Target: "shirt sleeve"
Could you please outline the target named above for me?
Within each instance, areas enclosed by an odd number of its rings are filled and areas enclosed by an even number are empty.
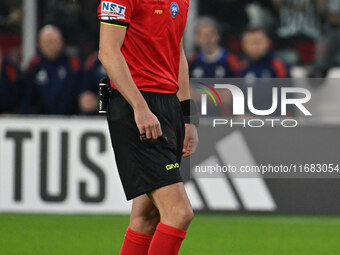
[[[117,26],[126,27],[129,25],[134,7],[134,4],[135,6],[134,0],[101,0],[101,2],[98,8],[98,17],[101,22],[102,23]]]

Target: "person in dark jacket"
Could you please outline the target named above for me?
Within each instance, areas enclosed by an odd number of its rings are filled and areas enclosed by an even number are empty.
[[[20,112],[20,95],[21,83],[20,74],[19,70],[16,65],[12,63],[7,59],[2,56],[2,52],[0,48],[0,114],[11,114]]]
[[[289,77],[289,71],[287,67],[283,61],[276,57],[274,53],[270,50],[271,41],[264,30],[260,28],[254,27],[252,28],[248,28],[245,32],[242,39],[242,43],[243,49],[247,57],[247,59],[242,66],[241,73],[241,77],[246,78],[252,76],[259,78],[285,78]]]
[[[264,110],[269,109],[272,105],[272,87],[279,87],[280,82],[269,81],[269,80],[263,78],[289,78],[289,70],[285,63],[275,56],[274,52],[270,50],[271,40],[263,29],[256,27],[251,27],[246,30],[243,36],[242,41],[243,49],[247,57],[246,61],[241,66],[241,77],[244,78],[244,86],[243,88],[247,94],[247,88],[252,87],[253,91],[254,107],[259,110]],[[280,106],[277,110],[273,115],[280,115]],[[284,86],[290,86],[290,82],[286,82]]]
[[[90,55],[86,61],[85,67],[85,71],[83,77],[82,87],[82,91],[79,97],[79,109],[81,114],[88,115],[97,114],[98,103],[99,81],[104,77],[106,77],[106,73],[104,68],[98,58],[98,52],[94,52],[94,53]]]
[[[219,45],[220,38],[220,34],[218,28],[217,22],[211,18],[204,17],[199,20],[196,30],[196,42],[198,46],[200,51],[192,56],[189,60],[189,74],[191,78],[229,78],[236,77],[238,74],[239,63],[237,57],[224,48]]]
[[[56,26],[48,25],[41,29],[39,36],[39,49],[40,53],[31,61],[27,74],[27,84],[25,98],[25,105],[24,109],[25,113],[36,114],[70,115],[77,113],[77,99],[81,85],[81,72],[80,63],[77,58],[68,56],[63,50],[63,39],[61,31]]]

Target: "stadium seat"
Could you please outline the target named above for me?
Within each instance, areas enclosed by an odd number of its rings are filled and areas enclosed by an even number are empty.
[[[328,72],[327,74],[327,78],[340,78],[340,67],[333,67],[335,68],[331,68]]]
[[[322,121],[331,121],[338,120],[340,115],[340,111],[338,95],[340,94],[340,87],[338,83],[336,78],[340,78],[340,68],[332,68],[327,75],[327,79],[319,88],[311,89],[312,98],[311,111],[313,115],[317,120]]]
[[[292,78],[306,78],[308,73],[306,68],[302,66],[295,66],[291,68],[291,74]]]

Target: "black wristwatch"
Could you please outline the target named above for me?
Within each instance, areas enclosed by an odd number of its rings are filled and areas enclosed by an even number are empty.
[[[199,124],[199,113],[198,113],[196,104],[192,99],[188,99],[180,102],[184,118],[184,123],[188,124],[192,124],[196,126],[200,125]]]

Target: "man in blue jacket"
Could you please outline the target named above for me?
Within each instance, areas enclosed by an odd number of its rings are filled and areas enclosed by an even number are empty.
[[[96,51],[88,57],[85,64],[84,73],[82,81],[82,91],[79,97],[79,109],[81,114],[86,115],[90,115],[97,114],[98,104],[98,96],[99,88],[98,83],[106,74],[105,70],[98,58],[98,52]]]
[[[255,27],[251,28],[248,28],[245,32],[242,39],[242,43],[243,49],[247,56],[247,61],[242,65],[241,76],[245,78],[252,76],[258,78],[285,78],[289,77],[289,71],[287,67],[284,62],[277,58],[274,54],[270,49],[271,42],[266,33],[263,29]]]
[[[196,42],[198,47],[200,51],[189,59],[189,74],[191,78],[228,78],[237,77],[238,73],[239,63],[235,55],[232,54],[227,50],[219,45],[220,38],[220,34],[218,28],[217,22],[213,19],[206,17],[202,17],[199,21],[197,25],[196,32]]]
[[[254,107],[259,110],[265,110],[271,108],[272,104],[272,87],[280,87],[280,82],[266,79],[263,78],[289,78],[289,70],[283,61],[276,57],[274,53],[270,49],[271,42],[265,31],[262,28],[252,27],[246,30],[243,36],[242,41],[243,49],[248,59],[241,65],[241,77],[244,78],[244,88],[246,94],[247,92],[247,88],[252,87],[253,89],[253,95]],[[276,112],[272,115],[276,116],[280,114],[280,107],[278,107]],[[289,82],[284,82],[285,86],[290,86]]]
[[[40,53],[31,62],[28,70],[27,85],[25,97],[25,113],[44,114],[69,115],[77,113],[77,98],[80,88],[81,76],[80,63],[78,59],[74,57],[70,57],[65,54],[63,50],[63,38],[61,32],[58,28],[51,25],[47,25],[41,29],[39,36],[39,47]]]

